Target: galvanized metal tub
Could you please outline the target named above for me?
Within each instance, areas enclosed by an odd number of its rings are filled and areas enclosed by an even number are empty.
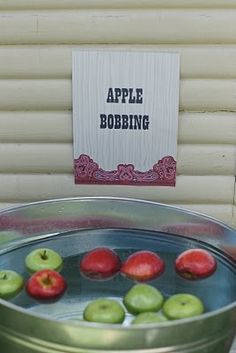
[[[102,197],[100,198],[75,198],[46,201],[6,210],[0,213],[0,239],[4,241],[0,254],[0,263],[22,271],[21,263],[15,254],[26,247],[36,246],[45,242],[63,241],[65,251],[72,251],[73,245],[66,246],[67,239],[78,239],[83,232],[83,239],[80,243],[82,247],[86,239],[86,232],[99,230],[99,243],[106,244],[108,238],[101,235],[104,229],[104,234],[111,229],[123,229],[132,244],[132,233],[143,231],[147,236],[147,245],[152,246],[148,242],[149,231],[153,242],[154,232],[165,240],[165,236],[176,237],[176,243],[187,240],[209,245],[228,258],[234,277],[234,270],[236,254],[236,231],[224,224],[206,216],[166,205],[139,200],[111,198]],[[66,353],[109,352],[182,353],[228,353],[233,340],[236,329],[236,302],[234,298],[235,286],[232,280],[227,282],[227,278],[222,279],[231,294],[232,300],[225,305],[195,318],[158,324],[135,326],[109,325],[94,324],[72,320],[58,320],[42,312],[35,312],[13,302],[0,301],[0,345],[2,353]],[[121,248],[123,241],[119,239]],[[144,237],[141,244],[145,244]],[[124,236],[124,242],[128,240]]]

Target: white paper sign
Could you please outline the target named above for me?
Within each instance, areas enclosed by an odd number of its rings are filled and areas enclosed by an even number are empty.
[[[73,125],[74,147],[74,164],[75,184],[106,184],[174,186],[176,178],[176,164],[179,94],[179,53],[168,53],[121,51],[97,51],[80,49],[73,52]]]

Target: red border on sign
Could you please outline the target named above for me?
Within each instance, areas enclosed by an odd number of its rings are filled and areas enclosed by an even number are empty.
[[[152,166],[153,167],[147,171],[142,172],[138,170],[136,170],[134,164],[118,164],[116,170],[107,171],[101,168],[92,158],[85,154],[81,154],[77,159],[74,159],[74,166],[75,184],[105,184],[112,185],[110,184],[125,185],[144,185],[175,186],[176,180],[176,160],[171,156],[165,156]]]

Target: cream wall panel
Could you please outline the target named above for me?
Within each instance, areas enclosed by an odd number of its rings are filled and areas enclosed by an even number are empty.
[[[0,172],[7,173],[72,173],[73,169],[73,153],[72,144],[64,144],[60,143],[52,144],[54,143],[49,144],[45,143],[38,144],[27,143],[29,144],[0,144]]]
[[[73,153],[72,144],[38,144],[34,143],[22,144],[0,144],[0,172],[5,173],[73,173]],[[235,168],[236,152],[236,147],[232,145],[178,145],[178,154],[177,173],[183,175],[234,175],[236,172]]]
[[[234,0],[167,0],[112,0],[112,2],[108,0],[41,0],[40,1],[34,0],[0,0],[0,10],[11,9],[51,9],[88,8],[154,8],[196,8],[235,8],[236,5]]]
[[[0,174],[0,188],[1,202],[15,202],[19,203],[61,197],[84,196],[112,196],[138,198],[168,203],[214,203],[219,204],[221,203],[228,204],[232,203],[232,198],[234,187],[234,176],[179,176],[177,179],[177,184],[175,188],[171,187],[164,187],[158,188],[148,187],[122,186],[96,185],[96,188],[89,185],[75,185],[71,174]]]
[[[120,43],[135,44],[156,44],[160,43],[191,44],[217,44],[222,43],[227,44],[236,43],[236,9],[180,9],[154,9],[100,10],[87,10],[19,11],[0,12],[0,43],[5,44],[86,44],[116,44]]]
[[[227,110],[232,111],[236,111],[236,101],[235,97],[236,85],[236,80],[200,80],[183,80],[181,84],[180,97],[180,109],[184,110],[207,111]]]
[[[63,79],[39,79],[35,80],[31,79],[13,80],[15,79],[7,80],[0,80],[0,106],[1,110],[70,110],[72,105],[71,88],[71,80]],[[180,109],[185,110],[206,111],[227,110],[236,111],[236,101],[235,97],[236,87],[236,80],[226,80],[194,79],[192,80],[182,80],[180,88]]]
[[[0,139],[1,143],[6,142],[72,142],[72,113],[69,111],[0,111]]]
[[[219,144],[228,143],[236,146],[236,112],[213,112],[211,113],[207,112],[203,113],[189,112],[181,112],[179,120],[179,142],[184,143],[208,143]]]
[[[3,110],[47,110],[64,110],[71,109],[72,102],[71,93],[71,80],[39,80],[0,80],[0,108]]]
[[[178,174],[185,175],[235,175],[236,173],[236,145],[178,145],[177,170]]]
[[[6,142],[10,142],[14,143],[19,142],[72,142],[72,113],[69,111],[0,111],[0,139],[1,143]],[[235,145],[236,136],[236,112],[219,112],[211,113],[181,112],[179,116],[179,134],[178,139],[179,143],[192,144],[230,144]]]
[[[0,78],[71,78],[71,51],[76,48],[91,48],[90,46],[83,45],[79,46],[37,46],[33,45],[31,46],[0,46]],[[181,78],[236,78],[236,46],[230,45],[191,45],[187,46],[173,45],[110,45],[109,50],[137,50],[166,51],[179,52],[181,56]],[[107,46],[101,45],[97,46],[95,44],[92,48],[96,49],[103,49]]]

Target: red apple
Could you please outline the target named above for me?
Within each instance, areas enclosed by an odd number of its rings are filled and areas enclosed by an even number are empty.
[[[83,275],[89,278],[98,280],[107,279],[111,277],[117,273],[120,269],[121,263],[119,256],[112,250],[108,248],[103,247],[99,247],[92,250],[85,254],[80,263],[80,270]]]
[[[212,254],[207,251],[203,249],[189,249],[180,254],[175,261],[175,269],[179,275],[186,279],[193,280],[202,279],[208,277],[214,273],[217,267],[217,263],[215,259]]]
[[[143,282],[151,280],[159,276],[163,273],[165,268],[165,264],[161,257],[155,253],[151,251],[141,250],[143,251],[138,251],[130,255],[123,264],[120,271],[122,274],[131,279],[135,280],[139,282]]]
[[[48,269],[44,269],[34,273],[28,280],[26,284],[26,290],[29,295],[34,298],[39,300],[48,299],[56,299],[62,295],[66,289],[67,285],[62,275],[57,272],[53,270]]]

